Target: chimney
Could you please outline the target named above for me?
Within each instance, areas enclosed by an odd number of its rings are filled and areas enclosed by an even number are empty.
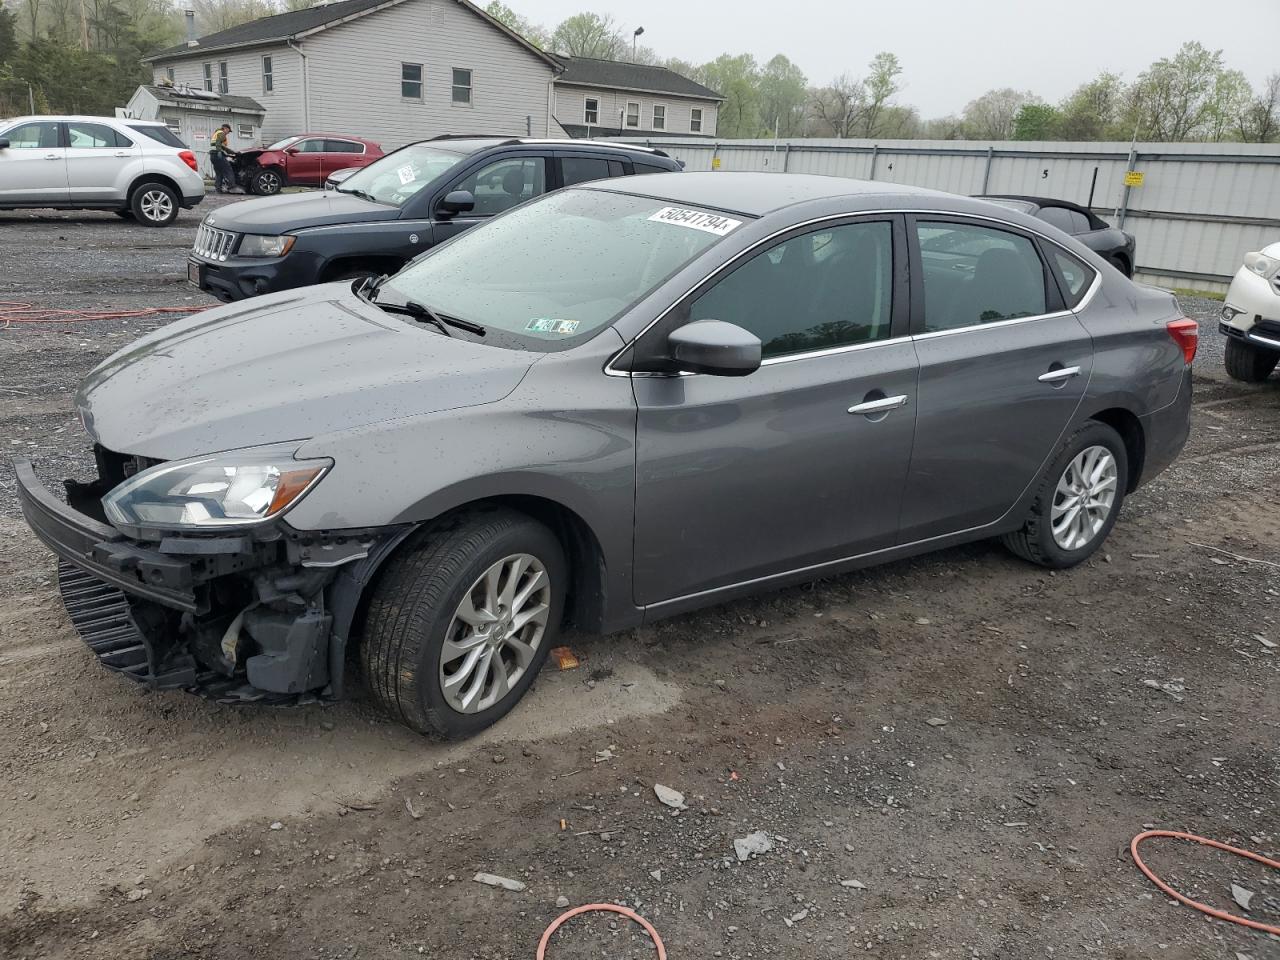
[[[195,19],[195,11],[191,9],[184,10],[186,29],[186,43],[189,48],[198,45],[198,41],[196,36]]]

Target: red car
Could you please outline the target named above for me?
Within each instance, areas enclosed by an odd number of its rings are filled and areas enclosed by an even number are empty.
[[[261,149],[242,150],[234,160],[240,185],[247,191],[261,195],[275,195],[286,185],[321,187],[329,174],[340,169],[363,166],[385,155],[379,144],[356,137],[328,134],[304,134],[286,138]]]

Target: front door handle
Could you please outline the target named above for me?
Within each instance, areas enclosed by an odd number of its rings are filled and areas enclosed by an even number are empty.
[[[905,406],[908,401],[907,395],[897,395],[899,396],[883,397],[878,399],[865,401],[849,408],[847,413],[854,414],[871,415],[879,413],[884,413]]]
[[[1072,366],[1053,369],[1039,376],[1038,380],[1043,383],[1053,383],[1063,381],[1079,375],[1081,371],[1080,366]]]
[[[61,159],[61,156],[57,154],[49,154],[44,157],[44,159],[49,160],[56,160]]]

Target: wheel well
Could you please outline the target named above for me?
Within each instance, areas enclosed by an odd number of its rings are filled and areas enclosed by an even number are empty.
[[[1132,265],[1126,255],[1122,253],[1111,254],[1109,258],[1127,276],[1131,276],[1133,271]]]
[[[1124,443],[1128,462],[1128,478],[1126,492],[1133,492],[1137,487],[1141,478],[1145,457],[1145,438],[1141,424],[1137,416],[1123,408],[1112,408],[1094,414],[1091,418],[1112,427],[1121,437]]]
[[[182,190],[175,181],[163,174],[147,172],[141,175],[132,182],[127,193],[126,205],[132,205],[134,195],[139,188],[145,184],[155,182],[162,184],[172,190],[175,194],[180,205],[183,199]]]
[[[405,264],[402,259],[390,256],[352,256],[337,258],[327,263],[321,275],[321,281],[326,282],[335,279],[340,275],[348,271],[367,269],[380,274],[391,274],[399,270]]]

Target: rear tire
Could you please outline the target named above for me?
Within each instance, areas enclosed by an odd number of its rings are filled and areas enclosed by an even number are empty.
[[[525,515],[502,508],[461,514],[419,536],[388,562],[371,594],[364,623],[361,657],[365,678],[376,700],[390,715],[420,733],[447,739],[465,738],[485,729],[511,710],[532,685],[558,635],[569,570],[559,541],[549,529]]]
[[[1132,279],[1133,273],[1132,265],[1127,262],[1123,257],[1116,256],[1109,259],[1113,266],[1128,278]]]
[[[1236,380],[1249,383],[1261,383],[1267,379],[1280,361],[1280,352],[1262,348],[1253,344],[1230,338],[1225,343],[1225,368],[1229,376]]]
[[[139,224],[149,227],[167,227],[175,221],[179,212],[179,204],[177,195],[172,188],[158,181],[150,181],[137,185],[130,199],[130,207],[133,217]]]
[[[1003,544],[1019,557],[1045,567],[1063,569],[1079,564],[1093,554],[1106,539],[1115,523],[1123,503],[1128,481],[1128,458],[1123,440],[1113,428],[1097,421],[1088,421],[1068,438],[1040,479],[1035,498],[1023,527],[1002,537]],[[1080,518],[1080,526],[1072,529],[1072,517]],[[1073,482],[1073,472],[1078,479],[1084,473],[1084,484]],[[1099,474],[1097,481],[1092,481],[1089,475],[1096,470]],[[1080,504],[1072,513],[1072,503]],[[1100,505],[1106,498],[1105,511]]]

